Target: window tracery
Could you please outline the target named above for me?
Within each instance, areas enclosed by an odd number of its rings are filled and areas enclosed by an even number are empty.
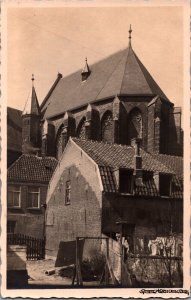
[[[102,141],[107,142],[111,142],[112,140],[112,134],[113,120],[112,113],[110,112],[106,112],[102,119],[101,126],[101,137]]]
[[[85,124],[86,121],[85,118],[83,118],[80,123],[78,127],[77,133],[77,137],[83,139],[87,138],[86,137],[86,133]]]
[[[129,144],[133,138],[142,138],[142,115],[140,110],[136,108],[130,112],[128,126],[128,136]]]

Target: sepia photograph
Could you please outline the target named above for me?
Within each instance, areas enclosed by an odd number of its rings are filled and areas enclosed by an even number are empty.
[[[189,159],[190,139],[189,68],[189,1],[141,1],[114,1],[28,1],[2,1],[2,100],[1,104],[2,176],[1,200],[2,206],[1,222],[2,230],[1,246],[2,254],[2,295],[13,297],[66,297],[87,298],[91,297],[186,298],[190,296],[189,223],[190,214]]]

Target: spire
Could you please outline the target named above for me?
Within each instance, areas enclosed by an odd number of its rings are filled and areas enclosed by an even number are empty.
[[[32,83],[32,87],[31,91],[24,108],[22,115],[31,114],[36,115],[40,115],[40,110],[38,101],[34,85],[34,74],[32,74],[32,78],[31,79]]]
[[[129,46],[131,46],[131,40],[132,36],[131,38],[132,28],[131,30],[131,25],[130,23],[129,34]]]
[[[89,76],[91,72],[89,66],[87,62],[87,56],[85,59],[85,65],[81,73],[82,77],[82,81],[85,81]]]
[[[34,80],[34,74],[32,74],[32,79],[31,77],[32,84],[32,88],[34,86],[34,82],[35,78]]]

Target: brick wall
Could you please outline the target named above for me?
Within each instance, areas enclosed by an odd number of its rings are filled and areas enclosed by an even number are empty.
[[[182,155],[183,153],[183,132],[181,128],[181,109],[176,107],[170,111],[169,120],[169,153],[175,155]]]
[[[173,232],[181,233],[183,229],[183,204],[181,200],[177,200],[173,199],[173,201],[167,198],[143,198],[127,196],[109,196],[104,196],[103,201],[102,226],[102,231],[105,233],[116,232],[120,232],[120,227],[115,223],[120,219],[126,221],[130,225],[135,225],[135,234],[142,232],[142,235],[161,234],[169,233],[171,224],[172,222],[172,228]]]
[[[24,115],[22,119],[22,128],[23,152],[27,153],[25,146],[31,143],[33,147],[40,147],[41,145],[40,126],[40,118],[39,116],[31,115]]]
[[[22,184],[17,183],[17,185],[21,186],[21,208],[8,208],[8,212],[7,219],[9,221],[16,221],[15,233],[19,233],[27,235],[38,238],[42,238],[43,236],[44,224],[44,208],[41,207],[45,202],[46,204],[47,185],[38,185],[22,183]],[[28,208],[28,187],[30,186],[36,186],[40,188],[40,208],[38,209],[34,209]],[[11,184],[15,184],[13,183],[8,183],[8,185]]]
[[[52,178],[48,192],[47,199],[47,205],[46,218],[47,222],[46,231],[46,243],[47,255],[55,257],[57,256],[59,245],[61,241],[68,241],[75,240],[77,236],[101,236],[101,187],[96,166],[83,152],[81,149],[76,146],[74,142],[70,140],[65,150],[65,152]],[[66,205],[65,201],[66,199],[66,181],[70,180],[71,185],[70,204]],[[92,246],[92,243],[88,243],[89,251]]]

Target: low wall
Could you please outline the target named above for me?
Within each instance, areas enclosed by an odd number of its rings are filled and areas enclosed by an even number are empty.
[[[24,288],[27,286],[28,282],[28,276],[26,266],[26,246],[12,245],[13,246],[8,246],[7,253],[7,288]]]

